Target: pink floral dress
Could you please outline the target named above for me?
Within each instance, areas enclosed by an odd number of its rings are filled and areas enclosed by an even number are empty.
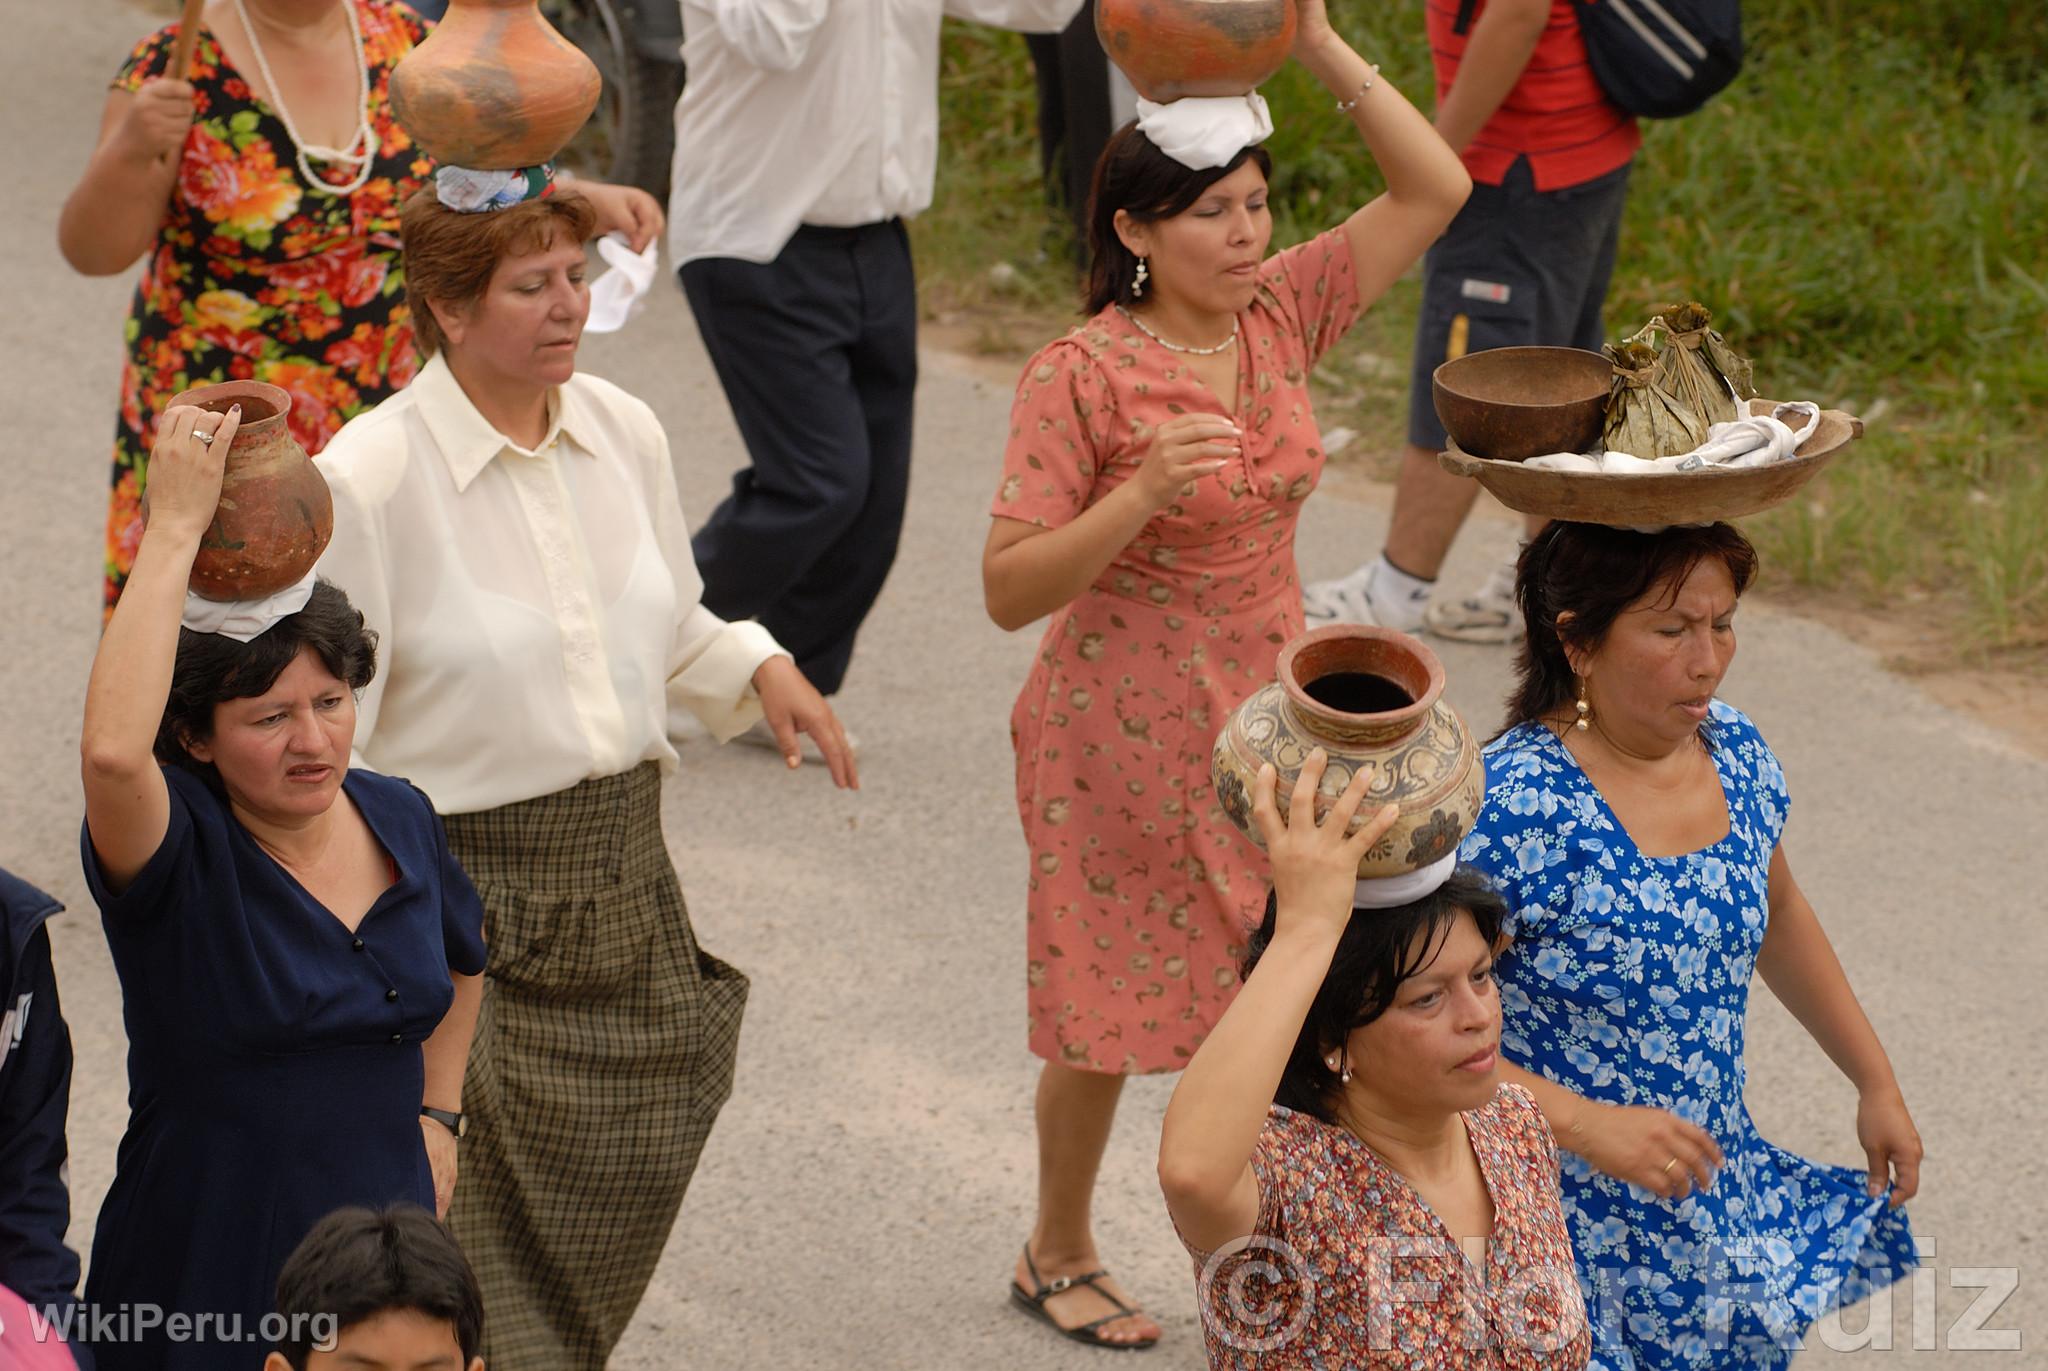
[[[1559,1151],[1533,1097],[1519,1085],[1502,1085],[1490,1103],[1462,1117],[1496,1213],[1484,1250],[1462,1248],[1408,1182],[1348,1130],[1275,1105],[1251,1158],[1261,1199],[1255,1234],[1210,1253],[1191,1246],[1210,1367],[1218,1371],[1578,1371],[1590,1360],[1591,1336],[1559,1195]]]
[[[1237,422],[1246,435],[1241,461],[1195,483],[1193,492],[1155,516],[1082,596],[1053,615],[1011,717],[1018,804],[1030,850],[1028,910],[1029,1045],[1036,1055],[1079,1068],[1123,1074],[1179,1070],[1189,1059],[1235,993],[1242,945],[1262,909],[1267,889],[1264,857],[1235,830],[1215,801],[1209,772],[1212,741],[1232,709],[1273,675],[1279,646],[1304,628],[1293,548],[1300,505],[1317,484],[1325,459],[1307,388],[1308,371],[1361,314],[1350,250],[1340,228],[1271,257],[1254,300],[1239,316]],[[1224,406],[1176,353],[1158,345],[1111,307],[1032,357],[1018,388],[995,515],[1051,528],[1067,523],[1139,470],[1156,424],[1185,412],[1223,412]]]

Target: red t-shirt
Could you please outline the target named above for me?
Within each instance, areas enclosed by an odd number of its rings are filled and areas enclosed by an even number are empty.
[[[1594,179],[1628,163],[1642,142],[1636,120],[1611,102],[1593,76],[1572,0],[1553,0],[1548,24],[1523,72],[1498,109],[1463,153],[1463,161],[1475,181],[1498,186],[1517,156],[1527,155],[1538,191],[1560,190]],[[1472,22],[1464,35],[1454,32],[1461,0],[1427,0],[1427,31],[1434,59],[1439,106],[1451,86],[1470,35],[1484,12],[1486,0],[1475,0]]]

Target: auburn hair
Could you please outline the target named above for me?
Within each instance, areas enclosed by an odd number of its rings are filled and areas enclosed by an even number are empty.
[[[458,212],[441,204],[430,185],[415,192],[401,207],[402,264],[416,347],[422,359],[431,358],[447,341],[428,303],[465,305],[483,296],[498,265],[509,257],[543,251],[563,231],[579,245],[593,234],[596,212],[586,198],[572,190],[557,189],[553,194],[496,211]]]

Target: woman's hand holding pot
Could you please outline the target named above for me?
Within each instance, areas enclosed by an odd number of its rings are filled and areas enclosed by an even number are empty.
[[[144,494],[147,531],[197,542],[214,520],[223,481],[226,455],[239,425],[241,409],[237,404],[225,415],[186,404],[169,408],[159,420],[146,475]]]
[[[1358,866],[1369,850],[1399,819],[1398,807],[1388,803],[1350,833],[1374,772],[1370,765],[1357,770],[1320,825],[1315,818],[1315,798],[1329,758],[1320,746],[1308,755],[1293,787],[1288,815],[1283,819],[1277,808],[1277,773],[1271,762],[1262,765],[1253,786],[1253,819],[1270,855],[1276,906],[1276,939],[1301,931],[1341,934],[1353,910]]]

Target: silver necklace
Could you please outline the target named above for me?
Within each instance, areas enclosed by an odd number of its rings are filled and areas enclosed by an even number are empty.
[[[353,194],[367,183],[374,165],[377,143],[369,125],[369,73],[354,0],[341,0],[353,44],[359,87],[359,115],[355,136],[347,149],[308,144],[301,136],[287,108],[279,85],[274,77],[243,0],[234,0],[236,12],[249,42],[270,101],[295,148],[297,168],[308,189],[337,198]],[[354,167],[354,174],[347,183],[336,184],[315,173],[313,159]]]
[[[1238,320],[1233,315],[1230,336],[1220,343],[1210,347],[1201,347],[1175,343],[1159,335],[1128,309],[1119,303],[1115,307],[1120,314],[1147,336],[1164,348],[1180,354],[1204,356],[1220,353],[1234,346],[1238,338]]]

